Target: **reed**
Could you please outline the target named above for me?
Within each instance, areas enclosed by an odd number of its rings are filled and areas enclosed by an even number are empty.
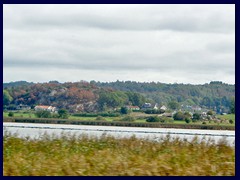
[[[105,134],[100,137],[93,137],[85,134],[79,136],[75,135],[63,134],[61,136],[51,135],[42,135],[40,139],[20,138],[16,135],[5,132],[3,139],[3,175],[6,176],[235,176],[235,147],[228,146],[224,140],[220,142],[214,142],[210,140],[206,141],[200,141],[196,138],[190,142],[178,139],[173,139],[169,136],[162,138],[160,142],[137,138],[133,136],[129,138],[115,138]]]

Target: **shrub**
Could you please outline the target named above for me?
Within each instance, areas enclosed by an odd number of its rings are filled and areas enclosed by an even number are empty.
[[[42,111],[38,111],[34,114],[39,118],[51,118],[51,113],[49,111],[41,110]]]
[[[192,122],[191,121],[191,119],[189,118],[185,118],[185,122],[188,123]]]
[[[105,118],[101,116],[97,116],[96,119],[97,120],[101,121],[105,121],[106,119]]]
[[[231,118],[229,121],[230,124],[233,124],[234,122]]]
[[[126,116],[124,117],[120,120],[125,121],[132,121],[130,122],[135,121],[135,118],[131,116]]]
[[[14,113],[13,112],[9,112],[8,115],[10,117],[14,117]]]
[[[164,110],[160,109],[149,109],[145,110],[145,113],[148,114],[161,114],[165,112]]]
[[[160,118],[157,116],[151,116],[147,118],[146,121],[149,122],[160,122]]]
[[[176,120],[184,120],[185,119],[185,115],[180,111],[176,113],[175,113],[173,117],[175,121]]]
[[[126,107],[121,107],[120,111],[122,115],[123,114],[129,114],[130,110]]]

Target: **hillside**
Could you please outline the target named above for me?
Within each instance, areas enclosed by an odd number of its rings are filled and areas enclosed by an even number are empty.
[[[45,83],[27,84],[16,86],[17,85],[10,86],[5,84],[4,93],[4,97],[10,96],[9,101],[4,101],[4,106],[9,106],[15,108],[17,105],[22,104],[31,106],[40,105],[50,105],[54,106],[58,108],[63,108],[67,109],[71,112],[83,112],[81,111],[89,112],[110,110],[118,107],[130,104],[134,105],[139,106],[145,102],[145,98],[141,95],[137,93],[133,93],[114,90],[110,88],[102,88],[84,81],[72,83],[73,82],[61,83],[55,82]]]
[[[27,83],[25,80],[20,82],[3,83],[4,91],[7,91],[12,98],[11,102],[5,103],[5,105],[13,104],[12,105],[26,104],[32,106],[39,104],[50,105],[60,108],[65,108],[73,112],[85,111],[89,112],[96,111],[101,111],[114,108],[125,105],[131,105],[140,106],[146,101],[159,104],[160,105],[168,105],[169,102],[176,102],[181,105],[199,106],[208,108],[209,109],[213,109],[219,113],[222,112],[229,112],[232,101],[235,101],[235,85],[231,85],[220,82],[211,82],[208,84],[201,85],[181,84],[169,84],[150,82],[152,83],[142,83],[129,81],[121,82],[119,81],[107,83],[91,81],[90,83],[85,81],[75,82],[60,83],[56,81],[51,81],[48,83]]]

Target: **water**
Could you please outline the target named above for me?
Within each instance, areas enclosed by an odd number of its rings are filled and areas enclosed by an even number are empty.
[[[40,138],[44,133],[51,135],[53,134],[57,136],[61,135],[63,133],[80,135],[85,134],[92,136],[96,136],[98,137],[104,134],[110,135],[119,138],[126,137],[130,137],[134,135],[138,138],[146,138],[152,140],[156,140],[156,141],[160,140],[167,135],[170,135],[171,138],[175,138],[178,137],[190,141],[197,136],[199,139],[207,141],[209,139],[213,140],[217,142],[224,139],[229,145],[235,146],[235,131],[213,130],[184,129],[162,128],[153,128],[131,127],[102,126],[77,125],[52,124],[47,124],[25,123],[15,123],[3,122],[3,130],[7,130],[9,132],[13,133],[17,133],[19,137],[23,138],[27,137],[34,138]]]

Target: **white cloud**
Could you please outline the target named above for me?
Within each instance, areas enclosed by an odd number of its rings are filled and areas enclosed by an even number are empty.
[[[24,80],[35,81],[47,81],[55,79],[61,81],[90,80],[95,79],[101,81],[130,80],[143,81],[151,81],[187,83],[203,83],[213,80],[220,80],[233,84],[235,80],[235,12],[234,5],[4,5],[4,30],[3,34],[4,42],[4,55],[4,81]],[[37,72],[45,71],[40,76],[33,75]]]

